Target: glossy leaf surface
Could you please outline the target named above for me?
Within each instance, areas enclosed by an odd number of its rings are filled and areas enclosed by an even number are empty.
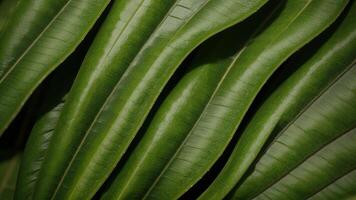
[[[19,111],[27,99],[44,78],[56,67],[71,53],[84,37],[109,2],[109,0],[24,0],[19,3],[5,31],[1,36],[0,41],[0,97],[0,134],[2,134],[9,124]]]
[[[245,49],[235,56],[233,61],[212,95],[198,119],[187,134],[184,140],[169,159],[167,163],[147,192],[144,198],[154,199],[171,198],[177,198],[190,188],[214,163],[223,152],[244,115],[257,93],[264,83],[277,67],[291,54],[314,37],[330,24],[331,18],[335,19],[345,6],[346,2],[343,2],[338,5],[332,4],[325,2],[325,4],[317,4],[311,1],[287,1],[282,11],[266,30],[265,30],[252,42]],[[324,9],[329,9],[333,11],[325,15],[324,21],[320,19],[320,14],[324,12]],[[309,17],[310,24],[306,23],[302,18]],[[300,32],[298,30],[309,30]]]
[[[305,160],[336,138],[346,133],[355,126],[356,112],[355,100],[356,95],[355,90],[356,82],[354,78],[356,74],[356,66],[354,66],[349,70],[337,81],[296,118],[296,120],[291,123],[284,129],[280,133],[260,159],[252,173],[241,184],[234,193],[234,198],[251,199],[264,191],[266,191],[286,175],[301,164]],[[338,165],[338,161],[333,164]],[[294,189],[290,188],[291,192]]]
[[[40,172],[39,189],[35,194],[35,198],[52,198],[56,199],[71,198],[87,199],[93,195],[113,169],[129,145],[160,92],[172,74],[185,57],[200,43],[212,35],[242,20],[259,8],[265,1],[261,0],[248,2],[232,0],[222,2],[215,0],[188,1],[184,0],[174,1],[156,1],[152,0],[134,4],[130,1],[122,1],[113,6],[105,26],[109,31],[103,31],[97,40],[103,52],[92,52],[96,54],[91,62],[98,62],[102,59],[110,65],[111,59],[107,59],[105,52],[112,48],[107,49],[106,44],[118,49],[134,41],[138,49],[133,48],[130,54],[134,55],[133,60],[120,60],[115,70],[119,76],[114,76],[112,80],[106,76],[107,70],[104,74],[97,73],[103,65],[92,65],[99,70],[81,70],[74,86],[68,97],[68,102],[65,106],[53,139],[56,143],[50,144],[49,153],[44,163],[44,170]],[[133,22],[144,17],[151,18],[153,25],[156,21],[157,27],[151,31],[147,31],[148,40],[142,44],[134,38],[126,40],[126,34],[142,30],[152,26],[124,26],[115,31],[117,24],[121,24],[120,20],[112,20],[119,17],[125,22]],[[86,87],[93,81],[99,86],[102,93],[88,94],[94,91],[90,87]],[[108,38],[107,34],[119,35],[114,41],[99,42],[104,38]],[[120,72],[126,69],[124,73],[120,79]],[[169,10],[165,12],[163,4]],[[105,80],[101,83],[94,80]],[[128,14],[121,17],[122,12]],[[116,33],[121,30],[123,35]],[[90,52],[87,59],[91,59]],[[159,3],[162,10],[157,7]],[[115,57],[116,53],[109,55]],[[121,42],[116,45],[116,40]],[[157,15],[157,11],[162,13]],[[227,16],[227,12],[232,14]]]
[[[356,41],[356,26],[354,18],[356,17],[356,5],[349,12],[346,18],[333,34],[309,61],[302,66],[298,71],[294,72],[292,76],[276,90],[270,98],[266,101],[255,115],[242,135],[223,171],[201,198],[203,199],[216,198],[223,198],[236,184],[254,160],[271,134],[273,135],[286,127],[309,102],[318,97],[321,91],[325,89],[337,79],[340,74],[349,69],[355,61]]]
[[[132,155],[115,179],[115,181],[103,197],[103,199],[137,199],[142,198],[156,177],[164,167],[170,156],[172,156],[191,128],[201,113],[227,68],[231,63],[235,54],[243,48],[250,36],[261,23],[270,10],[273,5],[269,5],[256,14],[256,16],[251,17],[241,24],[239,24],[219,34],[202,45],[187,72],[171,92],[160,107],[144,136]]]

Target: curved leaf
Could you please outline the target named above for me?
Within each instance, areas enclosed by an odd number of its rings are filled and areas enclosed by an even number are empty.
[[[314,56],[297,71],[270,96],[255,115],[240,138],[237,145],[227,163],[222,171],[205,193],[201,197],[202,199],[223,198],[236,184],[254,160],[271,134],[276,133],[288,125],[307,104],[336,79],[341,74],[355,62],[356,40],[356,24],[354,19],[356,16],[356,7],[355,4],[337,30]]]
[[[355,102],[356,94],[356,82],[354,78],[356,75],[356,65],[352,65],[354,66],[349,70],[336,82],[317,99],[306,109],[291,123],[279,133],[279,137],[276,138],[266,152],[257,163],[252,173],[240,185],[234,192],[234,199],[251,199],[271,187],[275,183],[295,168],[299,166],[302,162],[329,143],[355,126],[356,112],[356,106]],[[338,163],[333,164],[338,165]]]
[[[139,144],[113,182],[108,191],[104,194],[103,199],[141,199],[145,193],[168,161],[168,157],[172,156],[201,113],[212,94],[222,76],[233,60],[234,55],[243,48],[251,34],[263,24],[264,19],[276,3],[268,4],[257,13],[243,22],[215,36],[204,43],[193,60],[189,70],[170,93],[158,110]]]
[[[63,107],[65,98],[64,96],[66,91],[68,91],[68,82],[64,82],[64,84],[58,85],[59,80],[66,77],[56,75],[53,80],[52,78],[50,85],[46,90],[46,94],[44,98],[44,102],[40,109],[46,114],[42,115],[35,124],[28,139],[20,167],[16,188],[15,199],[32,199],[35,188],[39,174],[40,170],[42,167],[44,158],[47,153],[48,147],[53,135],[54,130],[58,122],[59,117]]]
[[[60,114],[63,108],[66,95],[72,85],[79,68],[79,66],[83,59],[87,50],[86,43],[89,43],[95,33],[96,28],[94,28],[86,37],[85,39],[73,53],[45,80],[41,86],[41,105],[35,106],[32,112],[38,116],[27,141],[20,166],[16,189],[15,198],[13,199],[33,199],[33,197],[39,174],[43,164],[44,159],[47,153],[49,144],[53,137],[53,133],[59,119]]]
[[[19,3],[12,19],[0,39],[0,103],[0,134],[5,130],[11,121],[19,111],[26,100],[45,77],[67,57],[71,53],[84,37],[109,2],[109,0],[24,0]]]
[[[356,198],[356,190],[355,192],[356,184],[356,169],[347,174],[331,183],[323,188],[318,192],[309,198],[307,199],[314,200],[331,200],[340,199],[351,200],[355,198]]]
[[[354,129],[344,134],[309,157],[296,168],[284,176],[276,183],[253,199],[289,199],[294,200],[305,199],[335,180],[356,169],[356,157],[354,156],[356,152],[356,127]]]
[[[262,6],[265,0],[246,1],[238,0],[227,0],[223,2],[216,0],[205,0],[189,1],[185,0],[171,1],[163,1],[143,0],[138,4],[134,4],[129,1],[123,1],[113,8],[107,24],[107,31],[102,31],[97,41],[103,40],[107,41],[98,45],[102,47],[92,62],[99,62],[103,61],[108,63],[118,54],[114,53],[107,58],[106,52],[110,53],[110,49],[124,47],[134,40],[133,51],[139,52],[130,60],[121,60],[115,71],[128,68],[119,81],[117,76],[114,81],[103,73],[95,73],[99,70],[83,69],[70,93],[58,126],[54,134],[53,144],[51,143],[43,168],[40,173],[39,187],[35,194],[35,199],[65,199],[70,198],[87,199],[93,195],[113,169],[129,145],[160,92],[172,74],[188,53],[203,41],[212,35],[242,20]],[[141,48],[137,38],[125,42],[128,33],[132,34],[147,28],[148,26],[136,27],[144,23],[136,23],[136,20],[147,17],[158,24]],[[94,95],[91,87],[92,81],[101,86],[99,92]],[[111,19],[121,17],[121,13],[126,26],[117,25],[123,22],[119,20],[110,22]],[[168,6],[169,12],[163,12],[158,8],[163,5]],[[103,65],[93,66],[99,69]],[[123,35],[117,34],[120,29]],[[79,91],[84,95],[76,95]],[[111,38],[111,34],[118,37]],[[120,26],[116,31],[115,26]],[[117,39],[120,43],[114,43]],[[100,82],[95,80],[105,80]],[[131,50],[130,54],[134,55]]]
[[[235,56],[234,60],[223,77],[203,111],[179,147],[169,159],[164,168],[154,181],[144,198],[163,199],[161,198],[173,199],[178,197],[190,188],[198,179],[202,177],[220,156],[231,139],[245,113],[260,89],[268,78],[279,65],[294,52],[318,34],[335,20],[346,4],[348,2],[337,2],[341,4],[329,1],[323,1],[323,3],[312,1],[287,1],[281,13],[266,30],[241,52]]]

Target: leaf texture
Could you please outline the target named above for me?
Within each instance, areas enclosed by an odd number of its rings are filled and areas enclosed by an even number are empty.
[[[349,131],[315,153],[293,170],[284,176],[276,183],[270,187],[254,199],[285,199],[287,198],[292,200],[305,199],[314,193],[335,180],[356,169],[356,161],[355,157],[356,149],[356,129]]]
[[[337,81],[296,118],[296,120],[291,123],[284,129],[280,133],[257,163],[253,171],[240,185],[234,192],[233,199],[252,199],[270,188],[281,179],[300,165],[313,154],[354,127],[356,118],[355,93],[356,82],[354,78],[356,74],[356,65],[352,65],[354,66],[349,70]],[[333,166],[339,163],[330,161]],[[312,185],[310,188],[313,189]]]
[[[342,10],[347,2],[341,2],[337,5],[331,2],[323,2],[326,4],[317,4],[313,1],[287,1],[280,15],[272,22],[270,26],[259,35],[256,39],[234,58],[234,62],[230,65],[201,114],[179,147],[169,159],[167,163],[143,198],[155,199],[170,198],[177,198],[190,188],[210,168],[223,152],[244,115],[251,103],[262,86],[275,69],[290,55],[318,34],[334,20]],[[324,15],[325,18],[320,18],[321,13],[324,13],[325,9],[330,9],[329,15]],[[308,30],[307,32],[297,30]],[[306,23],[307,20],[310,24]]]
[[[54,199],[72,198],[85,199],[91,198],[113,169],[129,145],[163,87],[183,59],[199,44],[212,35],[242,20],[255,11],[265,2],[264,0],[246,1],[227,0],[223,2],[215,0],[208,0],[188,1],[184,0],[172,1],[162,1],[144,0],[137,4],[130,1],[117,2],[111,11],[103,29],[110,30],[101,32],[93,45],[93,54],[89,53],[81,71],[69,95],[58,125],[53,137],[55,142],[50,144],[49,152],[45,160],[43,169],[40,173],[39,188],[35,194],[35,199],[49,198]],[[114,74],[108,71],[100,73],[101,62],[108,64],[118,55],[116,51],[108,57],[105,52],[127,46],[131,42],[135,44],[129,52],[132,59],[124,60],[118,59],[116,66],[104,67],[104,69],[113,69]],[[144,43],[133,34],[147,29]],[[152,24],[147,26],[142,22],[137,24],[138,20],[146,17]],[[131,24],[120,28],[121,20],[112,20],[118,18]],[[97,86],[89,87],[94,83],[101,88],[95,94],[92,89]],[[98,54],[94,53],[96,45],[100,46]],[[157,24],[154,30],[150,29],[152,25]],[[112,34],[117,36],[112,42]],[[100,64],[90,66],[92,62]],[[168,9],[160,10],[158,6]],[[127,40],[128,34],[133,37]],[[224,13],[233,13],[228,16]],[[110,78],[110,75],[119,75]],[[121,30],[123,35],[117,33]],[[114,29],[118,26],[118,30]]]
[[[280,131],[290,123],[298,114],[304,108],[325,89],[337,79],[345,70],[349,70],[352,65],[355,61],[356,41],[356,25],[354,20],[355,16],[356,6],[353,6],[346,18],[329,39],[323,45],[312,58],[293,74],[286,82],[282,84],[262,106],[255,115],[243,133],[229,160],[222,171],[214,182],[201,197],[203,199],[210,199],[214,198],[219,199],[224,197],[240,179],[255,159],[269,137]]]
[[[156,177],[164,167],[169,158],[179,146],[184,139],[187,133],[199,116],[213,92],[222,76],[233,60],[234,55],[243,48],[250,36],[261,23],[272,7],[272,5],[267,5],[260,11],[243,22],[221,33],[204,43],[193,60],[189,70],[170,93],[163,103],[160,107],[144,136],[132,154],[122,170],[121,169],[108,191],[104,194],[103,199],[138,199],[142,198]]]
[[[336,180],[323,188],[315,194],[309,198],[307,199],[314,200],[325,200],[344,199],[351,200],[356,198],[356,190],[355,192],[356,185],[356,181],[355,183],[356,177],[356,170],[354,170]]]
[[[7,25],[11,18],[13,14],[15,9],[19,2],[19,0],[4,0],[0,1],[0,37],[5,30]]]
[[[0,113],[0,134],[3,133],[11,121],[19,111],[27,99],[44,78],[56,67],[71,53],[84,37],[109,2],[109,0],[25,0],[20,2],[16,9],[15,13],[5,31],[1,36],[0,41]]]

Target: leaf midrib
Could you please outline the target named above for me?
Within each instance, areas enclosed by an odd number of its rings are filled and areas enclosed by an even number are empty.
[[[343,178],[347,177],[348,176],[356,170],[356,166],[354,166],[354,167],[345,173],[334,178],[333,181],[327,184],[322,187],[318,188],[318,190],[307,196],[306,199],[308,200],[310,199],[321,192],[328,187],[332,185]]]
[[[74,160],[79,152],[80,149],[88,135],[89,130],[91,129],[94,123],[97,119],[100,114],[103,110],[108,101],[113,94],[113,91],[115,91],[116,85],[108,97],[102,106],[101,106],[99,111],[94,120],[91,124],[88,130],[85,134],[79,145],[79,147],[77,148],[75,153],[70,162],[67,166],[65,170],[65,171],[61,177],[60,181],[52,195],[51,200],[53,200],[58,192],[61,185],[63,184],[64,178],[69,171],[69,169],[73,163]],[[137,14],[140,9],[142,9],[142,7],[143,3],[147,0],[141,0],[139,5],[137,7],[134,12],[130,17],[123,27],[122,31],[119,33],[115,39],[115,41],[111,46],[109,51],[105,54],[105,58],[107,58],[110,54],[120,37],[125,31],[129,24],[131,24],[132,21],[131,21]]]
[[[68,0],[58,12],[46,26],[33,41],[18,58],[14,63],[5,73],[0,79],[0,84],[4,81],[15,68],[16,66],[25,56],[33,47],[41,38],[44,34],[51,26],[63,12],[72,1],[73,0]]]
[[[338,80],[340,80],[343,76],[345,74],[352,69],[354,64],[356,64],[356,60],[355,60],[340,74],[325,88],[303,108],[302,108],[301,112],[282,129],[277,135],[271,143],[272,144],[268,145],[266,149],[268,149],[276,143],[279,137],[285,133],[287,129],[297,121],[303,114],[304,113],[318,100],[332,87],[336,84]],[[309,154],[303,159],[294,166],[287,171],[280,177],[274,180],[264,188],[256,193],[251,197],[248,199],[253,199],[255,198],[267,190],[287,175],[292,171],[298,167],[298,166],[309,158],[316,154],[316,153],[324,147],[331,143],[336,139],[340,137],[356,127],[351,127],[353,128],[348,129],[343,133],[338,136],[333,138],[329,141],[313,151]]]
[[[77,149],[77,150],[66,170],[68,172],[69,168],[75,159],[81,148],[89,133],[97,121],[104,109],[107,104],[110,100],[112,96],[115,92],[118,86],[119,86],[123,79],[120,79],[118,83],[115,86],[110,94],[107,98],[103,105],[101,107],[99,111],[94,120],[91,124],[89,128],[86,132],[84,137],[81,141],[81,143]],[[183,29],[188,22],[211,0],[207,0],[200,8],[185,21],[184,22],[175,32],[173,36],[165,43],[168,44],[174,40],[179,32]],[[168,17],[173,17],[169,14],[171,13],[170,11],[174,9],[176,5],[181,1],[177,0],[175,2],[164,17],[159,24],[152,33],[148,40],[156,33],[163,24]],[[145,44],[140,50],[138,53],[139,55],[144,49]],[[162,49],[165,49],[165,46],[163,46]],[[132,65],[132,61],[130,65],[131,67]],[[63,177],[66,175],[64,173]],[[143,121],[142,119],[140,123]],[[71,190],[74,191],[74,190],[75,189]]]
[[[221,85],[226,76],[227,76],[242,53],[246,50],[247,46],[241,49],[241,50],[232,61],[232,62],[227,69],[227,70],[224,74],[213,93],[208,102],[205,106],[204,109],[198,119],[194,124],[192,128],[185,138],[181,145],[178,148],[174,154],[165,166],[164,168],[154,182],[145,195],[143,199],[143,200],[146,199],[157,184],[166,171],[170,166],[170,165],[175,159],[178,155],[180,151],[185,145],[191,135],[196,128],[197,124],[199,123],[202,118],[203,114],[206,112],[208,105],[210,105]],[[309,0],[309,2],[302,8],[300,12],[298,12],[296,16],[292,19],[290,23],[288,23],[284,30],[279,33],[276,37],[277,38],[284,33],[295,20],[310,3],[313,0]],[[271,40],[265,47],[264,49],[268,48],[271,44],[273,44],[274,40]],[[261,29],[263,26],[262,24]],[[258,33],[258,31],[255,32]]]

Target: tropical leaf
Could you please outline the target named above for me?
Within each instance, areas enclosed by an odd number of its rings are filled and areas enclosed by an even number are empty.
[[[94,52],[95,62],[99,62],[103,59],[109,63],[116,54],[107,56],[106,52],[111,49],[124,47],[134,41],[133,51],[138,52],[130,62],[115,66],[120,70],[127,68],[120,80],[116,75],[114,81],[103,73],[95,73],[99,70],[85,70],[91,67],[83,67],[71,91],[54,135],[53,141],[50,145],[49,151],[40,174],[39,189],[35,193],[34,199],[63,199],[71,198],[86,199],[92,197],[111,172],[127,148],[165,84],[178,66],[193,49],[210,36],[244,19],[259,8],[266,0],[245,1],[228,0],[223,2],[216,0],[208,0],[188,1],[184,0],[172,1],[159,1],[147,0],[137,4],[127,1],[120,2],[114,6],[105,25],[109,32],[104,30],[97,40],[103,52]],[[147,40],[138,49],[134,48],[140,44],[134,39],[125,41],[128,33],[136,32],[146,28],[148,26],[137,27],[135,22],[146,17],[157,24]],[[95,81],[96,86],[100,85],[100,92],[93,94],[90,85],[96,79],[105,81],[101,82]],[[113,41],[101,42],[109,35],[118,35]],[[165,8],[167,4],[167,12],[161,12]],[[120,26],[121,22],[125,22],[126,26]],[[119,17],[123,20],[111,20]],[[98,69],[103,65],[93,66]],[[89,52],[88,59],[92,57]],[[109,87],[113,82],[114,87]],[[107,49],[107,45],[113,47]],[[108,87],[104,87],[107,82]]]
[[[65,101],[66,95],[71,87],[83,59],[88,48],[86,44],[91,42],[96,30],[95,26],[85,39],[71,55],[45,80],[41,86],[41,104],[35,107],[36,109],[32,111],[36,116],[36,122],[33,127],[29,137],[26,143],[26,146],[23,154],[18,176],[15,196],[14,199],[32,199],[34,194],[38,178],[45,156],[47,153],[49,144],[52,139],[53,133],[56,126]]]
[[[349,69],[355,61],[356,41],[356,22],[353,20],[356,16],[356,5],[354,5],[349,12],[347,16],[337,30],[314,56],[297,71],[284,83],[273,94],[263,105],[255,115],[242,135],[231,157],[218,177],[208,189],[201,197],[203,199],[218,198],[223,198],[240,179],[257,156],[270,135],[277,133],[287,126],[308,103],[313,99],[318,98],[320,93],[336,80],[340,74]]]
[[[131,0],[127,1],[93,0],[0,0],[0,199],[33,200],[92,199],[337,199],[356,199],[355,187],[356,153],[356,22],[356,3],[348,0],[223,0]]]
[[[233,135],[242,118],[258,92],[268,78],[279,65],[294,52],[318,34],[324,29],[335,19],[345,6],[347,2],[342,2],[338,5],[326,1],[322,4],[311,1],[287,1],[281,13],[271,24],[268,28],[264,31],[236,56],[216,88],[198,119],[187,134],[183,141],[166,163],[163,169],[155,179],[143,198],[156,199],[176,199],[186,191],[203,176],[219,157],[223,152]],[[331,9],[326,16],[324,12],[327,9]],[[297,30],[303,30],[301,33]]]
[[[335,180],[356,169],[356,161],[355,157],[356,149],[355,142],[356,144],[356,129],[352,129],[318,151],[308,158],[296,168],[283,177],[277,182],[255,198],[253,199],[283,199],[287,198],[292,200],[295,199],[305,199],[334,181]]]
[[[188,69],[188,71],[166,98],[151,122],[141,141],[136,148],[123,168],[117,176],[107,192],[103,195],[103,199],[138,199],[142,198],[152,184],[154,180],[163,169],[168,160],[183,141],[190,129],[198,118],[226,70],[233,61],[234,56],[243,48],[255,30],[262,30],[263,21],[267,22],[264,18],[268,15],[272,15],[270,11],[277,3],[269,3],[258,12],[243,22],[215,36],[203,44],[200,48]]]
[[[25,0],[20,2],[0,39],[0,118],[0,134],[3,133],[11,121],[19,111],[27,99],[44,78],[56,67],[71,53],[84,37],[109,2],[109,0]]]
[[[356,181],[355,183],[356,177],[356,170],[354,170],[336,180],[323,188],[315,194],[309,198],[307,199],[314,200],[327,200],[342,199],[351,200],[356,198],[356,190],[355,192],[356,185]]]
[[[312,156],[322,148],[351,130],[355,127],[356,119],[355,91],[356,87],[356,82],[354,78],[356,74],[356,65],[352,65],[354,66],[348,71],[306,109],[291,123],[287,127],[283,129],[257,163],[252,173],[241,183],[234,192],[233,199],[252,199],[259,195],[273,195],[268,191],[277,191],[272,188],[278,187],[280,180],[292,173],[294,169],[299,168],[305,160]],[[320,186],[319,185],[310,183],[309,187],[307,182],[302,183],[310,188],[307,190],[296,185],[292,187],[288,185],[289,191],[285,188],[281,190],[281,194],[290,191],[290,195],[294,192],[300,190],[300,195],[305,195]],[[330,177],[337,173],[336,171],[342,172],[343,168],[343,164],[337,162],[329,159],[329,163],[321,162],[320,165],[328,165],[339,166],[334,173],[329,173]],[[305,172],[306,176],[314,165],[317,169],[320,163],[313,165],[309,165]],[[351,157],[349,162],[341,161],[346,165],[355,161]],[[296,183],[296,179],[287,183],[292,184]],[[354,150],[350,149],[351,154],[354,154]],[[349,137],[355,138],[354,135]],[[290,200],[294,197],[290,196]],[[300,181],[304,180],[301,177]]]

